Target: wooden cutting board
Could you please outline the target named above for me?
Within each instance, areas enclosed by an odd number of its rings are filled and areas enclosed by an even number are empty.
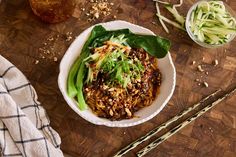
[[[51,25],[43,23],[33,14],[27,1],[23,0],[3,0],[0,6],[0,53],[19,68],[28,78],[36,89],[40,101],[45,108],[51,120],[51,124],[60,135],[62,139],[62,143],[61,147],[64,152],[74,157],[108,157],[137,138],[143,135],[156,126],[167,120],[194,103],[199,101],[203,97],[220,88],[224,89],[232,84],[236,83],[236,40],[223,47],[215,49],[206,49],[198,46],[183,32],[169,26],[170,34],[165,33],[155,16],[155,10],[154,3],[150,0],[114,0],[112,15],[99,19],[95,22],[88,22],[85,13],[81,9],[87,0],[79,0],[75,12],[72,17],[65,22]],[[151,120],[141,125],[128,128],[110,128],[102,126],[96,126],[80,118],[65,102],[57,86],[57,78],[59,70],[59,63],[66,50],[72,41],[70,38],[79,35],[82,31],[95,23],[113,20],[115,15],[119,19],[125,20],[148,28],[158,34],[171,40],[172,44],[171,52],[177,72],[177,84],[175,92],[171,100],[161,113]],[[236,157],[236,95],[208,112],[162,144],[146,156],[152,157]],[[180,12],[185,15],[190,6],[193,4],[194,0],[185,0]],[[209,74],[201,73],[196,70],[198,64],[202,64]],[[205,80],[209,84],[208,88],[198,84],[195,79]],[[228,0],[227,3],[236,11],[236,0]],[[142,147],[139,147],[126,156],[132,156]],[[213,66],[212,63],[216,58],[219,62],[219,66]],[[166,10],[162,9],[163,14],[167,15]],[[191,65],[193,61],[197,61],[195,65]],[[152,22],[158,23],[155,26]]]

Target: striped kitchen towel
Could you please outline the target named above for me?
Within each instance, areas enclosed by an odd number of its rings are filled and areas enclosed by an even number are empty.
[[[62,151],[60,149],[60,145],[61,141],[59,135],[50,127],[49,120],[43,108],[37,100],[37,95],[33,87],[22,73],[13,65],[0,55],[0,156],[7,157],[11,156],[12,157],[63,157]]]

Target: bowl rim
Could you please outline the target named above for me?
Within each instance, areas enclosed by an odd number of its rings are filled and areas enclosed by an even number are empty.
[[[111,123],[115,121],[104,122],[92,120],[92,119],[87,117],[82,114],[83,111],[78,111],[78,107],[75,105],[70,103],[70,102],[72,99],[67,95],[67,91],[64,91],[61,80],[62,74],[62,65],[65,61],[66,56],[70,53],[71,53],[70,48],[72,45],[76,43],[76,39],[82,34],[97,25],[102,25],[105,27],[110,24],[115,23],[121,23],[142,29],[146,31],[150,32],[150,34],[156,35],[156,34],[152,32],[152,31],[144,27],[124,21],[120,20],[114,20],[116,21],[112,21],[101,23],[96,24],[87,28],[79,34],[69,47],[63,57],[60,63],[59,70],[58,81],[58,85],[61,92],[67,104],[81,117],[87,121],[96,125],[103,125],[109,127],[128,127],[138,125],[147,121],[151,119],[157,115],[166,105],[171,98],[174,92],[176,84],[176,70],[173,61],[169,52],[168,53],[166,56],[169,61],[170,66],[173,71],[173,78],[170,78],[173,80],[170,92],[164,101],[158,109],[147,117],[139,120],[136,122],[130,122],[123,124],[113,123]],[[98,117],[99,119],[101,118],[99,117]],[[81,52],[76,52],[79,53]]]
[[[193,11],[199,4],[199,3],[209,1],[213,1],[211,0],[202,0],[195,2],[188,11],[187,13],[185,25],[186,30],[188,35],[194,42],[203,47],[208,48],[217,48],[225,45],[232,41],[236,36],[236,33],[232,35],[231,36],[230,38],[226,43],[213,45],[212,44],[208,44],[204,42],[199,41],[195,36],[190,29],[190,21],[189,23],[191,16],[191,15]],[[223,1],[221,1],[225,6],[228,12],[235,18],[236,13],[235,12],[228,4]]]

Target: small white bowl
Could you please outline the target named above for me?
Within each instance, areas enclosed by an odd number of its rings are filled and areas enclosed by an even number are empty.
[[[108,119],[98,117],[92,112],[90,108],[84,111],[79,110],[75,100],[70,98],[67,94],[67,79],[69,71],[72,65],[79,56],[81,50],[89,35],[91,31],[94,26],[92,26],[80,34],[71,45],[68,49],[61,61],[60,66],[60,71],[58,79],[58,84],[61,91],[66,101],[71,108],[79,115],[86,120],[94,124],[99,125],[104,125],[110,127],[125,127],[134,126],[145,122],[151,119],[159,113],[164,107],[170,99],[174,91],[176,82],[176,73],[174,65],[171,58],[170,53],[167,54],[165,58],[158,59],[158,66],[162,74],[162,83],[160,89],[160,93],[155,100],[151,105],[142,109],[135,113],[138,118],[127,119],[118,121],[112,121]],[[97,24],[103,26],[108,30],[112,30],[128,28],[134,33],[140,34],[155,35],[153,32],[143,27],[136,25],[123,21],[114,21],[110,22]]]
[[[185,24],[186,30],[189,36],[194,42],[203,47],[208,48],[217,48],[225,45],[226,44],[227,44],[233,40],[236,36],[236,34],[232,34],[226,43],[220,44],[208,44],[199,40],[193,33],[191,30],[190,17],[191,19],[192,12],[196,9],[199,4],[205,1],[210,1],[208,0],[201,0],[199,1],[198,1],[194,4],[192,6],[189,10],[187,14],[186,20]],[[235,11],[230,8],[231,7],[226,4],[226,3],[222,1],[224,5],[225,6],[227,11],[235,18],[236,16]]]

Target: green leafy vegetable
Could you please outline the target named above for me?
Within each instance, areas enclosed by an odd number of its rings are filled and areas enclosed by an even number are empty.
[[[106,31],[104,27],[100,26],[96,26],[92,31],[90,36],[84,45],[79,58],[76,60],[71,69],[69,73],[67,84],[69,98],[70,96],[71,98],[77,96],[77,100],[84,100],[82,91],[83,85],[83,79],[84,73],[87,71],[83,71],[84,67],[83,65],[81,68],[81,65],[85,57],[86,58],[90,53],[90,51],[89,46],[94,39],[99,36],[103,35]],[[79,105],[80,108],[83,109],[83,106],[87,106],[82,101]],[[80,71],[82,77],[81,78],[78,72],[80,68],[81,69],[81,73]]]
[[[81,110],[86,109],[86,103],[84,99],[83,92],[83,86],[86,81],[90,81],[94,79],[92,75],[92,69],[86,66],[86,62],[91,59],[93,60],[100,57],[99,55],[95,56],[91,55],[91,48],[101,47],[106,41],[111,40],[117,40],[114,42],[124,42],[124,45],[128,45],[133,48],[142,48],[148,52],[149,54],[158,58],[163,58],[168,53],[170,46],[169,40],[157,36],[145,35],[138,35],[133,33],[128,29],[123,29],[111,31],[107,31],[105,28],[100,25],[96,25],[93,29],[88,39],[84,45],[80,55],[71,68],[68,78],[67,85],[68,91],[68,95],[72,98],[77,97],[78,105]],[[129,79],[129,76],[120,78],[120,74],[127,71],[130,68],[136,68],[136,67],[126,62],[122,62],[124,63],[119,63],[122,68],[117,68],[114,71],[117,80],[122,82],[124,86]],[[103,62],[101,60],[97,68],[101,67]],[[85,79],[86,73],[90,76]],[[140,65],[137,64],[136,66],[140,69]],[[114,65],[109,68],[118,67]],[[107,67],[104,64],[104,71]],[[102,58],[106,60],[106,57]]]
[[[156,57],[157,58],[161,58],[165,57],[168,52],[168,51],[170,48],[170,41],[166,39],[162,38],[158,36],[146,35],[142,35],[130,34],[126,36],[128,45],[130,45],[130,47],[137,48],[142,48],[146,51],[152,56]]]

